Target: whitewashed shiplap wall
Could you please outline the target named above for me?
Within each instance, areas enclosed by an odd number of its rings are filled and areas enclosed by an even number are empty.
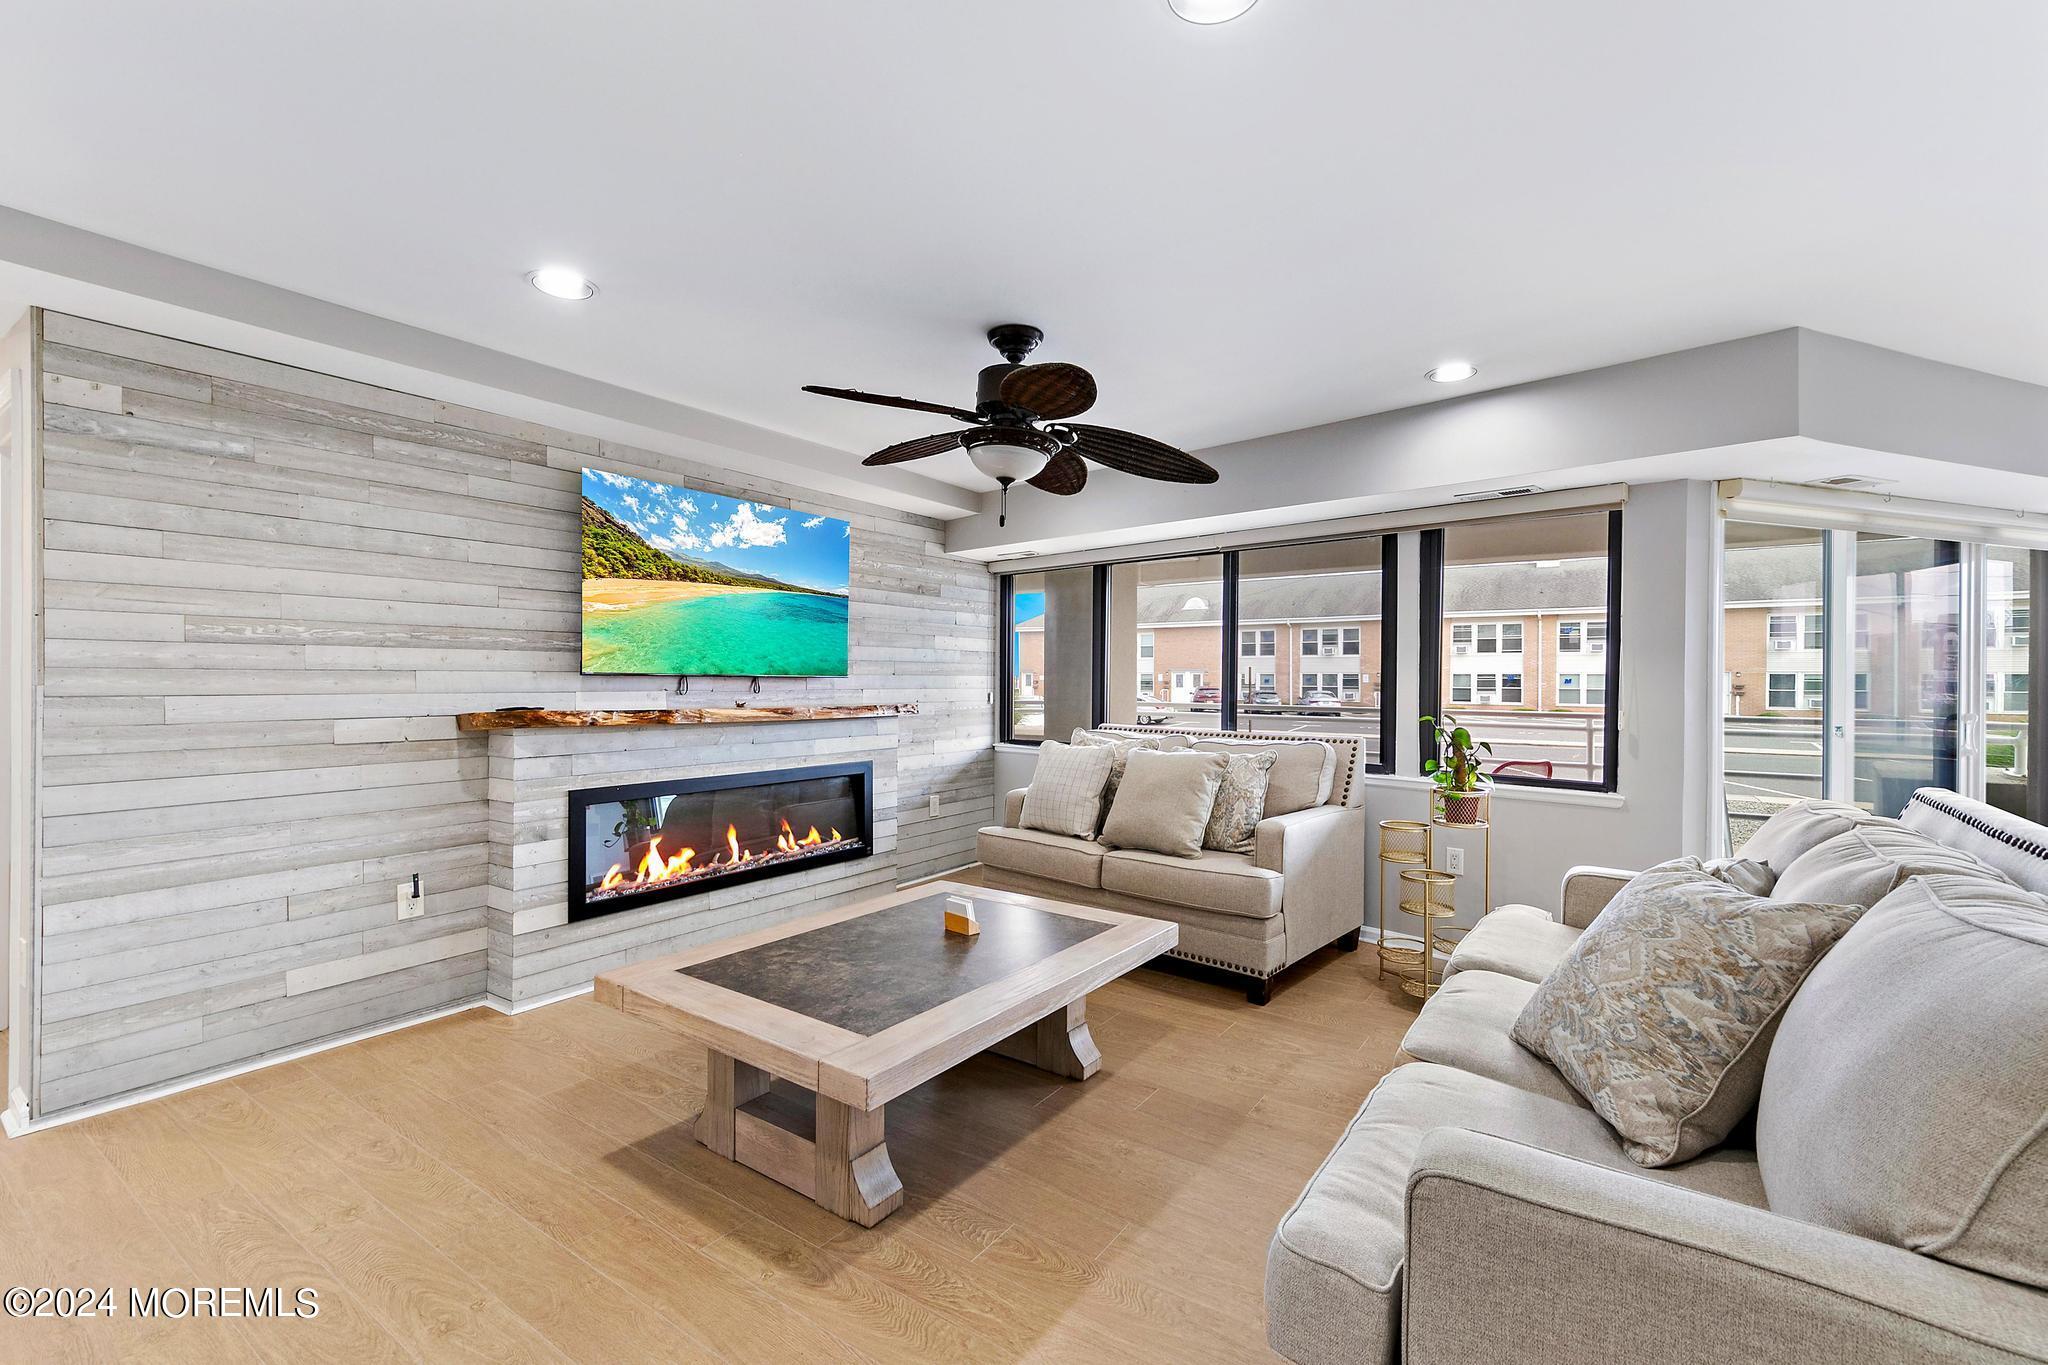
[[[587,463],[850,519],[854,525],[851,677],[764,681],[760,701],[917,701],[920,713],[895,723],[893,847],[877,870],[901,881],[965,862],[991,799],[994,582],[982,567],[942,556],[940,524],[518,420],[51,312],[37,346],[44,503],[37,1066],[33,1111],[41,1116],[484,995],[492,882],[487,737],[457,735],[455,713],[508,705],[661,705],[666,681],[578,675],[578,468]],[[417,870],[429,889],[427,916],[399,922],[393,888]],[[719,742],[787,745],[803,727],[766,726]],[[741,688],[698,681],[690,700],[714,701]]]

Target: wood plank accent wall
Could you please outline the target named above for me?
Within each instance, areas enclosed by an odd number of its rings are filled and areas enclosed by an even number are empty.
[[[460,406],[50,312],[39,340],[43,492],[38,1027],[33,1113],[45,1115],[485,995],[492,887],[510,879],[491,859],[490,735],[457,733],[456,714],[513,705],[609,709],[670,705],[666,680],[579,676],[578,470],[584,463],[845,518],[853,523],[852,675],[846,679],[764,680],[762,693],[698,680],[691,705],[918,702],[894,727],[894,848],[872,864],[901,881],[965,862],[992,800],[993,580],[982,566],[942,555],[940,523]],[[814,727],[793,723],[719,737],[780,755]],[[417,870],[428,888],[428,915],[399,922],[393,888]],[[553,989],[577,983],[572,954],[538,970]]]

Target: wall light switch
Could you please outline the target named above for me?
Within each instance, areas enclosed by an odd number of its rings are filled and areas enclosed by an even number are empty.
[[[929,814],[935,816],[940,813],[940,799],[938,795],[934,794],[929,797],[928,810]]]
[[[1446,849],[1446,870],[1453,875],[1462,875],[1465,871],[1465,850],[1460,847],[1453,846]]]
[[[420,878],[416,875],[395,885],[395,899],[397,918],[402,921],[424,916],[424,891]]]

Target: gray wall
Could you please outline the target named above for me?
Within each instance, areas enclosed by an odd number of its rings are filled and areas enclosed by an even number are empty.
[[[486,737],[455,733],[455,713],[515,704],[661,705],[661,680],[578,676],[578,467],[586,463],[847,518],[854,523],[852,675],[846,679],[765,681],[760,701],[917,701],[896,732],[893,879],[907,879],[965,862],[989,804],[994,584],[981,566],[943,558],[939,523],[472,409],[52,313],[39,348],[44,508],[40,806],[38,1116],[483,995],[491,881]],[[393,887],[416,870],[427,882],[429,915],[398,922]],[[730,702],[744,687],[698,681],[691,702]],[[747,733],[784,744],[804,731],[770,725]]]

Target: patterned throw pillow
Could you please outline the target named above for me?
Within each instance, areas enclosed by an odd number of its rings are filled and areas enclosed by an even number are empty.
[[[1104,748],[1077,748],[1051,741],[1041,743],[1037,765],[1025,796],[1019,822],[1022,827],[1082,838],[1093,837],[1100,814],[1102,795],[1111,768],[1112,754]]]
[[[1756,1103],[1771,1042],[1783,1009],[1812,968],[1864,911],[1860,907],[1775,901],[1746,894],[1683,860],[1641,872],[1621,890],[1532,996],[1513,1027],[1516,1042],[1550,1061],[1619,1135],[1629,1158],[1646,1167],[1681,1162],[1720,1142]]]
[[[1113,800],[1124,773],[1130,753],[1138,750],[1155,751],[1167,748],[1159,737],[1128,737],[1098,734],[1083,728],[1076,728],[1071,734],[1071,744],[1076,747],[1108,747],[1112,753],[1112,763],[1109,777],[1103,795],[1105,809]]]
[[[1204,848],[1247,854],[1254,852],[1255,831],[1262,818],[1271,771],[1279,755],[1269,750],[1247,754],[1230,754],[1211,812],[1203,840]]]

